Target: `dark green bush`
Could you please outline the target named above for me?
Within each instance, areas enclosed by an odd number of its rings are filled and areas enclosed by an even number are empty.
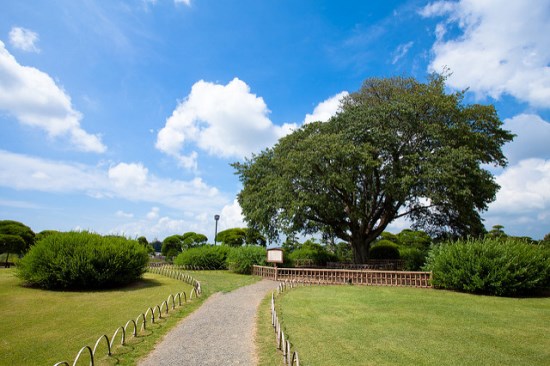
[[[401,259],[405,261],[404,270],[411,271],[419,271],[425,264],[427,255],[427,251],[414,247],[399,247],[400,260]]]
[[[400,255],[398,245],[388,240],[382,240],[379,241],[369,249],[369,259],[399,259]]]
[[[333,254],[328,252],[321,246],[317,247],[319,248],[303,247],[295,250],[289,254],[288,259],[292,263],[297,267],[322,266],[326,266],[326,262],[334,262],[338,260],[337,256]]]
[[[485,239],[443,244],[433,248],[428,254],[426,269],[433,272],[433,284],[439,287],[461,291],[502,296],[528,295],[550,285],[550,253],[540,246],[532,245],[521,240],[485,238]]]
[[[176,265],[194,266],[206,269],[226,269],[226,260],[230,250],[230,247],[222,245],[223,246],[216,246],[204,245],[204,246],[188,249],[178,255],[174,261]]]
[[[232,248],[228,255],[227,259],[227,263],[228,269],[236,273],[245,274],[251,274],[253,265],[266,265],[266,248],[258,246],[245,246],[243,247]]]
[[[53,233],[38,241],[23,258],[19,263],[17,273],[27,284],[47,289],[93,289],[110,288],[127,284],[139,278],[146,270],[148,262],[148,255],[146,249],[136,241],[114,236],[104,237],[100,235],[87,232],[69,232],[67,233]]]

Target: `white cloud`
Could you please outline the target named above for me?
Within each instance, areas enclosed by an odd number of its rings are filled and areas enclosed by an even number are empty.
[[[237,200],[235,199],[232,204],[224,206],[220,214],[219,227],[219,231],[231,228],[240,227],[248,227],[244,221],[244,217],[242,214],[242,210]]]
[[[424,17],[445,16],[445,20],[437,25],[436,32],[437,39],[433,47],[434,58],[429,67],[433,71],[441,72],[448,67],[452,72],[447,85],[459,89],[469,88],[480,97],[488,95],[494,98],[498,98],[505,93],[534,106],[543,107],[550,107],[550,24],[550,0],[532,1],[510,1],[505,4],[499,0],[462,0],[457,2],[437,1],[427,6],[419,12]],[[454,37],[449,30],[456,25],[462,34]]]
[[[174,0],[174,2],[176,5],[179,4],[183,4],[187,6],[191,6],[191,0]]]
[[[152,207],[152,209],[147,213],[146,218],[149,220],[153,220],[158,219],[160,210],[158,207]]]
[[[80,164],[54,161],[0,150],[0,186],[20,190],[69,193],[83,193],[95,198],[115,198],[128,200],[136,202],[149,202],[177,209],[184,209],[195,214],[216,210],[226,200],[217,189],[206,184],[199,178],[186,181],[159,178],[148,173],[147,169],[138,163],[121,163],[107,169],[99,167]]]
[[[196,167],[197,153],[184,154],[182,150],[192,144],[211,155],[227,158],[232,157],[242,158],[272,145],[281,137],[288,133],[293,125],[278,126],[273,124],[268,117],[269,111],[263,99],[251,93],[248,85],[236,77],[226,85],[215,84],[210,82],[200,81],[194,84],[190,93],[177,107],[157,136],[156,147],[161,151],[178,159],[181,165],[187,168]]]
[[[505,145],[503,151],[511,165],[515,164],[522,160],[529,158],[535,158],[550,159],[550,150],[548,146],[550,139],[550,124],[537,115],[531,114],[521,114],[512,118],[504,120],[503,128],[517,135],[512,142]]]
[[[0,40],[0,109],[5,111],[12,115],[22,124],[42,129],[51,137],[66,137],[77,150],[101,153],[107,150],[99,136],[90,134],[83,130],[80,125],[82,115],[72,107],[71,98],[54,81],[49,75],[35,68],[21,65],[16,60],[6,49],[4,43]]]
[[[148,169],[141,164],[131,163],[132,164],[123,163],[119,163],[119,164],[108,169],[108,176],[111,181],[118,187],[125,188],[131,186],[142,186],[147,182]]]
[[[10,42],[12,46],[18,49],[28,52],[32,52],[39,53],[40,49],[36,45],[39,39],[39,37],[37,33],[25,28],[19,27],[13,27],[9,33]]]
[[[304,124],[305,124],[317,121],[326,122],[339,111],[341,104],[342,99],[349,94],[347,91],[343,91],[320,103],[315,107],[312,114],[307,114],[304,120]]]
[[[114,214],[118,217],[127,219],[129,218],[133,218],[134,216],[135,215],[131,213],[127,213],[121,210],[119,210]]]
[[[408,43],[399,45],[394,53],[394,56],[392,60],[392,64],[396,64],[399,60],[405,56],[413,45],[414,43],[413,41],[408,42]]]
[[[513,235],[530,236],[536,239],[540,239],[549,231],[550,223],[550,160],[538,159],[527,159],[521,161],[517,164],[506,169],[503,173],[496,177],[496,181],[502,187],[497,194],[496,201],[491,204],[485,215],[487,228],[497,224],[505,225],[505,232]]]

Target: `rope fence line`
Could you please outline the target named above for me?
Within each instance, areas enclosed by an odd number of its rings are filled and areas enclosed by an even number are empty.
[[[156,319],[163,319],[163,308],[165,316],[168,315],[170,307],[173,311],[177,306],[180,307],[184,304],[201,295],[202,291],[200,282],[189,275],[176,270],[171,266],[149,266],[148,271],[152,273],[158,274],[188,283],[193,287],[188,298],[184,291],[169,295],[167,299],[160,304],[149,308],[143,313],[139,314],[135,320],[128,320],[124,326],[121,326],[116,329],[111,339],[105,334],[101,335],[97,340],[93,348],[87,345],[81,348],[74,360],[72,365],[75,366],[78,362],[83,354],[89,355],[90,361],[90,365],[93,366],[95,361],[97,349],[104,339],[107,350],[107,355],[111,357],[114,344],[117,337],[120,332],[120,344],[125,346],[128,327],[132,324],[131,331],[132,337],[138,337],[138,332],[139,324],[141,324],[140,332],[146,330],[148,319],[151,325],[155,323]],[[60,361],[53,366],[72,366],[66,361]]]
[[[291,342],[284,332],[281,325],[281,321],[278,316],[275,306],[275,293],[272,291],[271,302],[271,311],[272,325],[275,332],[277,344],[276,348],[282,352],[283,362],[285,366],[300,366],[300,363],[298,351],[292,349]],[[281,282],[277,289],[277,295],[278,295],[289,289],[293,288],[299,285],[305,286],[307,283],[301,283],[292,281],[294,282]]]

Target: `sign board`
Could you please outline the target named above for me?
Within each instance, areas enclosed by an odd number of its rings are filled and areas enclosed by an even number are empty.
[[[267,262],[272,263],[283,263],[283,250],[281,249],[276,248],[272,249],[268,249],[267,252]]]

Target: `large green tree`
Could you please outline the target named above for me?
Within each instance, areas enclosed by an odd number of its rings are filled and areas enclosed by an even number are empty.
[[[327,122],[310,123],[284,137],[273,147],[240,163],[233,164],[244,186],[238,197],[247,223],[271,239],[277,239],[280,233],[312,233],[327,230],[352,245],[355,262],[365,262],[370,245],[394,219],[407,216],[415,228],[421,228],[433,235],[479,235],[485,231],[479,215],[494,198],[499,187],[485,165],[506,166],[506,159],[500,148],[514,136],[503,129],[493,105],[464,105],[464,92],[445,93],[445,77],[434,73],[425,84],[411,78],[367,79],[359,91],[343,99],[340,112]]]

